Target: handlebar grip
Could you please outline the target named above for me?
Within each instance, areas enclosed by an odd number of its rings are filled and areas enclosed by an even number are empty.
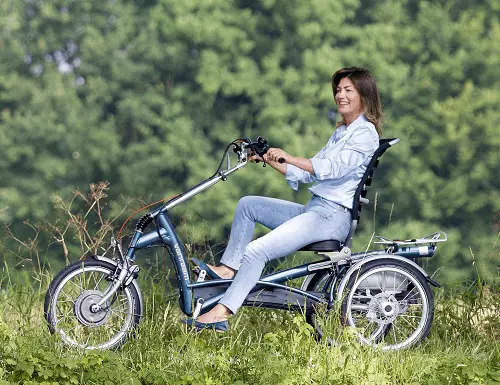
[[[280,157],[278,160],[279,163],[282,164],[286,162],[284,158]]]

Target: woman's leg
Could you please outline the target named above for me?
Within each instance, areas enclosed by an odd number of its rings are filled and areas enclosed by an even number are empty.
[[[266,263],[274,259],[288,255],[294,252],[307,244],[328,239],[335,239],[344,240],[348,233],[351,221],[350,211],[346,211],[336,204],[325,205],[320,202],[312,205],[308,205],[307,212],[294,217],[264,236],[250,243],[245,251],[241,266],[233,282],[219,303],[219,311],[223,310],[221,304],[234,314],[242,304],[259,279]]]
[[[305,212],[305,206],[303,205],[283,200],[258,196],[247,196],[239,200],[232,224],[229,242],[221,259],[221,263],[233,270],[238,270],[240,266],[245,250],[252,239],[256,223],[259,223],[272,230],[294,217]]]

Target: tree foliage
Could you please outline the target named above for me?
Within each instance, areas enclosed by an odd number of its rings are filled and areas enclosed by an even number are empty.
[[[400,137],[403,141],[385,155],[373,186],[377,193],[377,213],[364,213],[358,246],[369,241],[371,231],[395,237],[420,236],[439,229],[449,232],[452,242],[441,251],[433,266],[444,266],[446,279],[463,279],[473,272],[472,256],[482,276],[493,279],[498,262],[499,204],[500,110],[500,55],[500,8],[497,1],[454,0],[424,1],[315,0],[203,1],[149,0],[135,1],[7,0],[0,3],[0,144],[0,221],[22,232],[21,221],[54,220],[57,216],[51,197],[55,194],[70,197],[73,190],[103,179],[111,182],[110,216],[121,211],[124,196],[153,200],[182,191],[214,172],[225,144],[238,137],[262,135],[294,155],[311,156],[324,145],[334,128],[327,116],[333,105],[330,82],[332,73],[341,66],[355,65],[367,67],[376,75],[386,116],[385,137]],[[218,185],[174,213],[190,220],[182,222],[194,241],[227,237],[236,202],[242,195],[261,194],[306,202],[309,196],[305,187],[295,194],[271,168],[249,167],[226,183]]]

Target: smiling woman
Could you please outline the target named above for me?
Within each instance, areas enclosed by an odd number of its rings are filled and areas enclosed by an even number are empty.
[[[374,77],[368,70],[358,67],[348,67],[338,70],[332,77],[332,85],[333,93],[338,110],[342,117],[342,119],[337,126],[348,125],[357,118],[360,114],[364,114],[365,118],[374,125],[379,135],[382,136],[382,122],[383,116],[378,89]]]
[[[360,95],[356,88],[352,82],[348,77],[344,77],[346,78],[342,78],[336,89],[335,99],[338,106],[338,110],[341,114],[345,120],[345,124],[349,125],[358,116],[363,112],[363,107]]]

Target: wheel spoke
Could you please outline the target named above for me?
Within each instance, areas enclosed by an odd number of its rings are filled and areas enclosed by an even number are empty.
[[[398,287],[394,289],[394,292],[399,292],[401,287],[406,284],[407,284],[406,279],[403,278],[401,282]],[[395,275],[396,277],[396,272]],[[396,278],[395,279],[396,281]]]
[[[414,327],[414,325],[410,323],[411,322],[407,319],[410,318],[404,315],[399,315],[398,319],[404,320],[404,321],[409,325],[407,326]],[[417,316],[416,318],[418,318]]]
[[[403,301],[406,300],[410,300],[414,298],[415,296],[419,296],[419,294],[420,293],[416,292],[413,294],[408,298],[408,295],[412,292],[413,292],[414,289],[413,289],[409,291],[403,299]]]
[[[369,308],[368,305],[360,304],[354,304],[351,308],[352,310],[357,311],[368,311]]]
[[[104,277],[104,275],[100,275],[99,280],[98,278],[97,282],[95,282],[94,290],[98,290],[99,285]]]
[[[385,291],[384,289],[385,285],[383,281],[382,279],[381,281],[380,275],[377,275],[376,277],[378,281],[379,284],[378,287],[381,291]]]
[[[393,343],[396,344],[398,340],[397,341],[396,332],[396,327],[394,323],[393,322],[391,329],[393,333]]]

